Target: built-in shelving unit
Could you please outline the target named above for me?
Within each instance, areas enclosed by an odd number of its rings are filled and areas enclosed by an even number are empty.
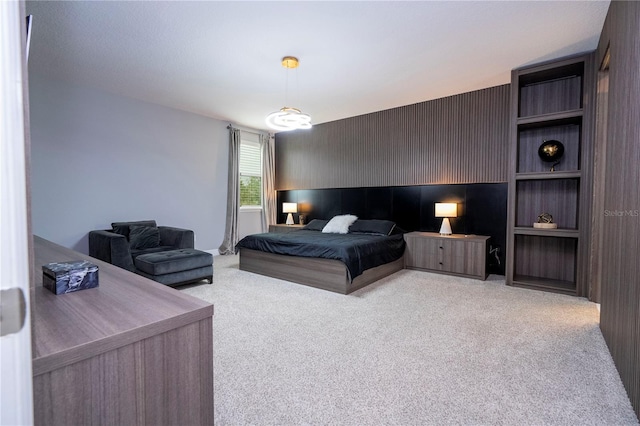
[[[588,295],[585,273],[585,261],[588,256],[589,202],[592,156],[593,85],[592,54],[587,54],[519,69],[512,71],[511,167],[509,181],[509,204],[507,248],[507,284],[580,296]],[[540,145],[549,140],[561,141],[565,150],[560,162],[551,170],[552,164],[543,161],[537,153]],[[551,213],[558,229],[543,229],[532,226],[540,213]]]

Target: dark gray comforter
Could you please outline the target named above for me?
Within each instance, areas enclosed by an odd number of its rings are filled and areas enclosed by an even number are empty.
[[[342,261],[349,271],[351,280],[362,274],[365,270],[397,260],[403,256],[405,248],[405,242],[402,234],[388,236],[368,234],[345,234],[323,233],[319,231],[305,230],[297,230],[289,233],[270,233],[250,235],[242,239],[236,247],[283,255],[331,259]]]

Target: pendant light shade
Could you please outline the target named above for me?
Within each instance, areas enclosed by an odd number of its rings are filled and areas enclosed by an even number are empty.
[[[301,112],[299,109],[290,107],[282,107],[279,111],[273,112],[266,117],[266,122],[269,127],[275,130],[284,131],[299,129],[308,129],[312,127],[310,115]]]
[[[279,110],[271,113],[266,118],[266,124],[272,129],[279,131],[287,131],[299,129],[308,129],[312,127],[311,122],[311,118],[309,114],[303,113],[299,108],[287,107],[285,106]],[[282,66],[288,69],[293,69],[298,67],[299,63],[298,59],[292,56],[285,56],[281,62]]]

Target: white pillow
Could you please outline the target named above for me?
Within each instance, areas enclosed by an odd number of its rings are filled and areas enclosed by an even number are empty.
[[[322,230],[323,233],[332,233],[347,234],[350,226],[359,218],[353,215],[340,215],[332,218],[325,226]]]

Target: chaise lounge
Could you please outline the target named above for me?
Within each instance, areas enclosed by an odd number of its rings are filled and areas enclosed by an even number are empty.
[[[89,255],[166,285],[174,286],[197,282],[205,279],[212,283],[213,267],[213,256],[209,253],[194,249],[194,233],[190,230],[165,226],[157,226],[155,219],[146,221],[112,223],[112,230],[94,230],[89,233]]]

